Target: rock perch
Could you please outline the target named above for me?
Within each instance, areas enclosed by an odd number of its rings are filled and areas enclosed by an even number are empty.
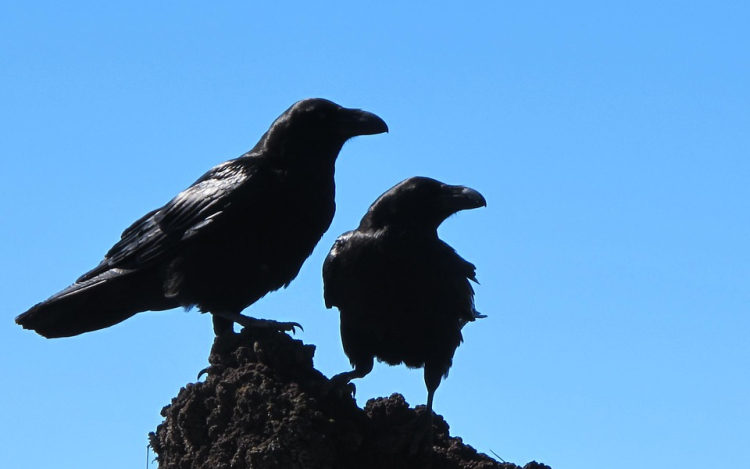
[[[211,353],[205,381],[187,385],[161,412],[165,419],[149,437],[160,469],[325,469],[329,468],[388,469],[415,468],[452,469],[521,469],[516,464],[498,462],[463,443],[460,437],[450,437],[448,424],[439,416],[435,417],[434,450],[430,453],[422,449],[410,455],[410,447],[413,441],[413,422],[425,409],[423,405],[412,410],[400,394],[369,400],[363,409],[358,408],[353,397],[330,391],[329,380],[313,367],[314,346],[305,344],[282,333],[268,330],[246,329],[239,334],[217,338]],[[551,469],[543,464],[530,462],[523,469]]]

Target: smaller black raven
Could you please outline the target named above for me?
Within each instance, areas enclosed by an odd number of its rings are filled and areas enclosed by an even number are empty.
[[[432,438],[432,407],[434,394],[443,377],[447,376],[456,349],[462,341],[461,329],[467,323],[483,317],[474,307],[474,291],[469,281],[476,282],[475,266],[461,257],[437,236],[437,228],[447,217],[461,210],[487,206],[481,193],[467,187],[447,185],[430,178],[413,177],[398,184],[379,197],[370,207],[357,229],[343,234],[336,241],[325,261],[323,268],[326,307],[336,306],[340,311],[342,345],[354,369],[334,376],[331,380],[337,385],[348,383],[351,379],[364,377],[372,370],[374,358],[391,365],[403,364],[411,368],[424,367],[424,377],[428,393],[427,404],[430,449]]]
[[[252,319],[241,315],[241,311],[268,293],[289,285],[330,224],[335,212],[335,161],[344,143],[352,137],[386,132],[389,128],[379,116],[362,110],[345,108],[326,99],[312,98],[297,102],[277,118],[252,150],[239,157],[214,167],[165,205],[148,213],[127,228],[97,267],[81,276],[74,284],[16,317],[16,323],[49,338],[72,336],[112,326],[142,311],[197,306],[201,311],[213,313],[214,329],[217,335],[231,332],[233,322],[292,330],[297,324]]]

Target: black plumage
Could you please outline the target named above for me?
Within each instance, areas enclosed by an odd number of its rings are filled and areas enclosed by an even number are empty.
[[[337,239],[325,261],[323,269],[326,307],[337,306],[340,312],[342,344],[354,370],[336,375],[332,380],[341,384],[366,375],[372,370],[374,358],[392,365],[404,364],[412,368],[424,367],[424,377],[428,392],[427,404],[431,430],[432,403],[435,391],[450,369],[455,351],[462,341],[461,330],[465,324],[483,316],[474,308],[474,291],[469,281],[476,282],[475,266],[461,257],[447,244],[438,238],[437,227],[449,216],[461,210],[486,206],[486,200],[476,191],[465,187],[447,185],[430,178],[413,177],[398,184],[383,194],[372,204],[356,230],[345,233]]]
[[[97,267],[82,276],[72,285],[17,317],[15,322],[48,338],[71,336],[111,326],[143,311],[197,306],[201,311],[213,313],[216,334],[232,330],[232,320],[248,324],[271,324],[287,330],[295,324],[244,320],[240,312],[269,292],[287,286],[297,275],[303,263],[331,223],[335,210],[334,163],[344,143],[353,136],[383,133],[388,130],[384,121],[372,113],[342,107],[328,100],[315,98],[299,101],[278,117],[252,150],[239,157],[216,166],[164,206],[147,214],[130,226]]]

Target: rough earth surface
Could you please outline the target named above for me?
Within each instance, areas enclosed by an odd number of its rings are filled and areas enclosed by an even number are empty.
[[[359,409],[350,394],[329,386],[329,380],[313,367],[314,348],[279,332],[254,329],[216,340],[211,353],[205,381],[186,385],[161,413],[165,419],[149,437],[161,469],[266,469],[381,468],[488,469],[492,468],[521,469],[518,465],[499,462],[463,443],[460,437],[450,437],[448,424],[436,414],[434,424],[434,446],[431,452],[423,445],[415,445],[415,420],[426,411],[423,405],[412,410],[400,394],[368,401],[364,409]],[[530,462],[522,469],[550,469],[542,464]]]

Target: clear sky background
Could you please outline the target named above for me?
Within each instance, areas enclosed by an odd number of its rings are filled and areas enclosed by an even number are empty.
[[[0,451],[5,468],[138,468],[146,465],[147,434],[161,422],[160,409],[205,366],[213,335],[209,316],[180,310],[142,314],[109,329],[69,339],[46,340],[13,324],[13,317],[66,286],[97,263],[131,221],[165,203],[212,166],[248,151],[279,113],[301,98],[318,96],[377,113],[389,123],[390,134],[357,138],[344,147],[337,164],[337,213],[332,226],[290,287],[260,300],[247,311],[254,316],[299,321],[306,329],[296,337],[317,345],[316,366],[328,376],[349,369],[338,335],[338,313],[323,306],[320,265],[337,235],[354,227],[376,196],[408,176],[422,175],[472,187],[485,194],[489,207],[459,214],[444,223],[440,235],[478,268],[477,308],[489,318],[468,325],[449,377],[436,392],[435,409],[467,443],[521,465],[535,458],[556,468],[743,467],[750,442],[750,247],[750,4],[743,2],[420,2],[378,2],[365,6],[348,2],[122,2],[4,2],[0,7],[0,283],[3,289]],[[422,372],[380,365],[358,384],[358,401],[401,391],[412,406],[426,402]]]

